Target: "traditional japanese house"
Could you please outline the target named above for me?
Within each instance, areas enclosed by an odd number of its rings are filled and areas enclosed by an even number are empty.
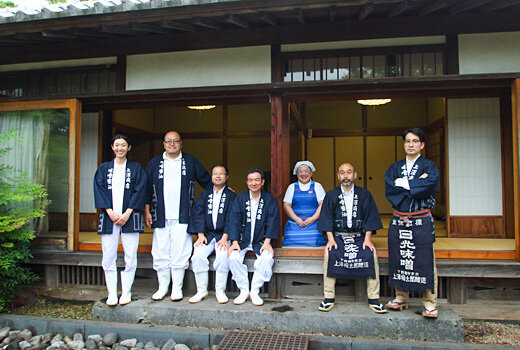
[[[129,134],[136,142],[131,157],[144,165],[162,150],[162,135],[169,130],[179,130],[184,140],[184,150],[196,156],[207,167],[221,161],[230,168],[230,185],[238,192],[245,190],[244,172],[252,166],[262,168],[269,176],[269,189],[281,203],[295,161],[308,158],[318,167],[314,177],[328,190],[336,186],[335,167],[346,160],[355,164],[359,177],[357,183],[372,191],[387,228],[391,209],[384,196],[383,172],[393,161],[403,158],[401,131],[415,125],[427,130],[426,156],[435,161],[442,175],[435,213],[437,237],[436,248],[440,280],[440,296],[456,304],[470,298],[520,297],[519,122],[520,92],[520,0],[321,0],[233,0],[101,0],[47,6],[34,12],[0,8],[0,132],[16,128],[25,142],[5,161],[25,171],[36,181],[47,186],[51,201],[46,218],[35,226],[34,261],[49,288],[62,284],[103,285],[96,210],[93,203],[92,178],[98,165],[112,157],[109,145],[114,132]],[[321,249],[283,248],[277,241],[275,276],[266,290],[272,297],[321,296]],[[151,231],[141,235],[139,271],[142,286],[156,284],[150,263]],[[386,275],[386,229],[375,239]],[[345,295],[359,295],[360,285],[344,283]],[[382,296],[391,293],[384,282]]]

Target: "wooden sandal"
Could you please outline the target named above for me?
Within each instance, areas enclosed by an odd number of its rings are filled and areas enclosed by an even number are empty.
[[[399,301],[398,299],[394,299],[394,300],[388,302],[386,305],[387,308],[390,309],[398,311],[402,311],[404,309],[408,309],[409,303],[408,301]]]
[[[434,319],[438,318],[438,310],[439,309],[435,308],[431,310],[423,309],[422,316],[426,318],[434,318]]]

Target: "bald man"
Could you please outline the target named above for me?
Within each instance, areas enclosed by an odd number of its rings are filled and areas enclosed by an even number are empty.
[[[324,298],[319,307],[319,311],[330,311],[335,305],[335,288],[336,278],[347,279],[367,279],[368,307],[376,313],[387,313],[386,308],[379,302],[379,269],[375,247],[371,241],[372,234],[383,227],[375,202],[369,191],[353,184],[358,174],[351,163],[343,163],[338,167],[337,176],[341,185],[327,193],[323,202],[318,224],[318,230],[326,232],[328,241],[326,245],[324,256]]]
[[[185,271],[189,265],[189,261],[192,251],[192,236],[187,233],[191,206],[194,200],[194,189],[196,180],[204,189],[211,183],[211,179],[207,171],[194,156],[181,152],[182,146],[182,140],[180,134],[175,131],[170,131],[164,135],[163,145],[165,150],[163,154],[155,157],[148,164],[146,170],[148,177],[148,198],[145,210],[145,219],[146,225],[154,229],[152,246],[153,268],[157,271],[159,287],[156,293],[152,296],[152,300],[162,300],[168,292],[171,276],[172,286],[171,301],[180,301],[183,297],[182,289]]]

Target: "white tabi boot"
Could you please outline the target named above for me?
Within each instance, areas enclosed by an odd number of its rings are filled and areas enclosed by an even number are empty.
[[[183,294],[182,290],[185,271],[184,269],[173,269],[171,270],[172,282],[172,287],[171,300],[174,301],[179,301],[183,299]]]
[[[228,298],[225,293],[227,282],[228,273],[222,273],[216,272],[215,284],[216,298],[218,303],[223,304],[227,303],[229,299]]]
[[[197,292],[194,296],[189,299],[189,303],[197,303],[207,298],[208,296],[208,271],[204,271],[204,272],[195,273],[195,279],[197,288]]]
[[[255,272],[252,279],[251,284],[251,291],[250,295],[252,303],[256,306],[260,306],[264,303],[262,299],[259,295],[260,288],[263,286],[264,282],[261,278],[258,273]]]
[[[125,305],[130,303],[131,301],[131,290],[133,283],[135,275],[135,271],[133,272],[129,272],[121,271],[121,277],[122,293],[118,303],[121,305]]]
[[[115,306],[118,304],[117,285],[117,271],[105,271],[105,276],[106,284],[108,292],[108,296],[106,302],[107,306]]]
[[[157,272],[159,286],[158,290],[153,294],[152,299],[158,301],[158,300],[162,300],[166,295],[167,294],[170,282],[170,278],[171,274],[169,269],[167,269],[158,271]]]

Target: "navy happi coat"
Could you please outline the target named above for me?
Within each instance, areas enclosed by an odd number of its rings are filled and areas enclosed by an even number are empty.
[[[197,181],[201,187],[205,189],[211,182],[210,176],[200,162],[192,155],[182,152],[181,181],[179,223],[188,225],[189,221],[190,210],[194,201],[194,193],[195,181]],[[164,164],[163,154],[162,154],[151,159],[147,166],[146,171],[148,180],[147,187],[147,200],[146,204],[150,204],[150,212],[152,216],[152,228],[165,228],[164,187]]]
[[[237,195],[226,186],[223,190],[218,208],[218,214],[215,228],[213,224],[212,212],[213,208],[212,202],[213,192],[213,186],[210,186],[203,191],[194,204],[191,211],[187,232],[193,234],[204,233],[208,243],[214,238],[219,241],[224,233],[228,233],[229,219],[229,215],[233,203]]]
[[[229,239],[232,241],[238,241],[241,250],[249,246],[251,239],[251,220],[256,220],[255,225],[255,231],[253,234],[252,248],[256,254],[260,255],[260,249],[264,242],[265,238],[275,239],[278,237],[279,225],[279,212],[276,200],[270,193],[262,191],[261,193],[257,216],[254,218],[247,217],[250,198],[250,190],[238,195],[235,200],[231,209],[229,227]]]
[[[133,208],[133,212],[126,224],[122,228],[122,233],[143,233],[143,220],[141,211],[144,207],[146,199],[146,186],[147,180],[146,175],[142,167],[139,163],[127,160],[125,172],[125,181],[123,201],[123,213],[129,208]],[[112,208],[112,175],[114,167],[114,159],[113,161],[102,163],[94,175],[94,187],[95,207],[101,209],[98,226],[98,234],[111,234],[113,229],[113,223],[104,209]]]

